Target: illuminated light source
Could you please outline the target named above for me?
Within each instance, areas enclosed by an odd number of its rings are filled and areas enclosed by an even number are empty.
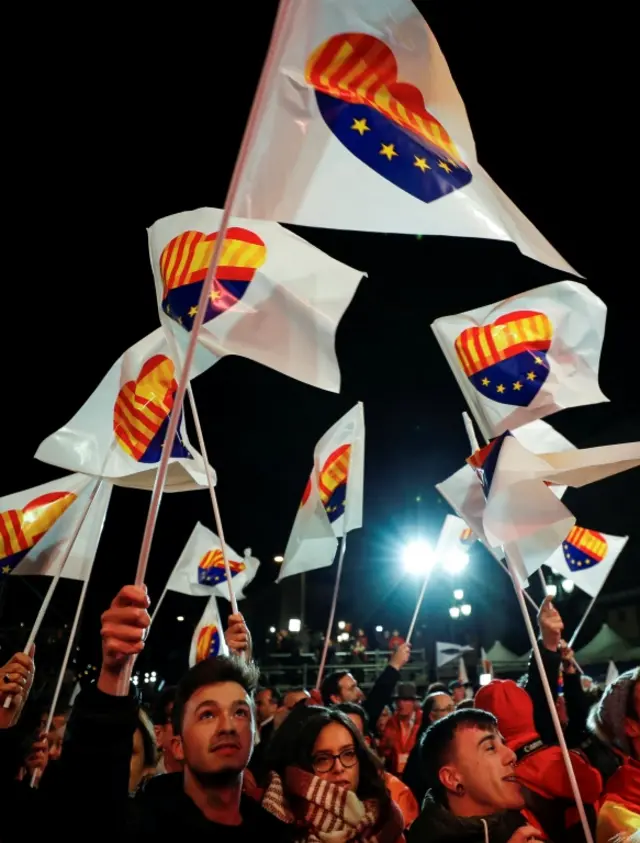
[[[488,685],[492,681],[492,677],[490,673],[484,673],[479,675],[479,683],[480,687]]]
[[[575,584],[572,580],[568,579],[564,579],[561,584],[563,589],[566,593],[570,593],[574,590]]]
[[[269,629],[270,634],[275,634],[276,632],[276,628],[272,626]]]
[[[454,619],[458,619],[460,615],[460,611],[459,607],[451,607],[449,610],[450,617]]]
[[[462,600],[464,597],[464,591],[461,589],[455,589],[453,593],[454,599],[458,600]]]
[[[441,561],[441,567],[450,574],[459,574],[466,568],[469,562],[469,555],[460,549],[456,548],[449,551]]]
[[[426,540],[420,539],[411,542],[403,548],[403,561],[405,569],[408,573],[420,575],[426,575],[433,566],[435,559],[433,551],[430,544]]]
[[[553,584],[547,584],[546,587],[546,594],[554,599],[557,595],[558,590],[556,585],[552,583]]]
[[[383,626],[379,625],[378,624],[375,628],[375,630],[378,634],[379,633],[383,632]]]
[[[463,604],[460,608],[461,611],[464,616],[468,616],[472,613],[472,608],[470,604]]]
[[[338,627],[340,630],[344,630],[346,626],[346,625],[345,621],[342,621],[342,620],[338,622]]]
[[[184,616],[180,615],[181,616],[177,616],[176,620],[179,622],[185,621],[184,620]]]
[[[301,623],[300,619],[294,618],[290,618],[288,624],[288,631],[295,633],[299,633],[301,630]]]
[[[284,562],[284,557],[281,555],[278,555],[274,556],[274,562],[278,564],[280,564]]]

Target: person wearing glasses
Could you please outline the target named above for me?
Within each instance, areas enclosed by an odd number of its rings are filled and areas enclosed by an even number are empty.
[[[395,843],[404,843],[402,814],[386,789],[381,763],[367,746],[360,731],[346,715],[339,711],[308,705],[301,716],[288,718],[281,728],[275,753],[270,756],[270,781],[262,801],[263,808],[294,827],[296,843],[308,843],[328,839],[326,835],[333,834],[336,840],[363,841],[378,839]]]

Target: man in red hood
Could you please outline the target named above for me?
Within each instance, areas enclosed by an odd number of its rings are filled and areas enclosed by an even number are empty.
[[[516,753],[516,775],[523,789],[527,806],[551,840],[583,842],[584,836],[560,746],[545,745],[535,729],[533,703],[527,692],[511,680],[494,680],[476,693],[475,707],[490,712],[497,718],[499,729],[507,746]],[[590,822],[595,830],[595,806],[601,794],[603,785],[600,773],[577,752],[571,751],[572,764]]]

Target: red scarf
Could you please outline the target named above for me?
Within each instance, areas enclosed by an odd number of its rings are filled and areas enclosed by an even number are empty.
[[[297,824],[301,829],[301,839],[309,843],[400,843],[404,841],[402,816],[395,803],[391,802],[391,809],[387,818],[381,821],[378,803],[374,800],[360,801],[355,793],[296,767],[288,767],[285,773],[286,796],[280,776],[273,772],[262,803],[263,807],[284,822]],[[291,797],[297,797],[292,801],[296,808],[292,808],[289,802]]]

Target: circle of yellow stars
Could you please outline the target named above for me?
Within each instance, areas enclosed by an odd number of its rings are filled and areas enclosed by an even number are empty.
[[[213,304],[222,297],[222,293],[218,290],[213,289],[208,297]],[[197,314],[198,310],[198,306],[192,306],[188,312],[188,317],[194,318]],[[173,317],[173,314],[170,307],[166,307],[166,312],[168,316]],[[182,325],[183,325],[182,316],[177,316],[175,321]]]
[[[521,380],[517,380],[511,384],[511,389],[515,391],[519,391],[523,388],[523,384]],[[503,382],[496,385],[496,390],[499,394],[503,394],[507,390],[507,386]],[[534,371],[529,371],[526,375],[526,379],[531,382],[535,381],[538,377]],[[481,382],[483,387],[488,388],[491,384],[491,380],[485,376]],[[536,355],[534,358],[534,362],[539,365],[543,365],[544,363],[543,359]]]
[[[399,153],[396,151],[394,143],[381,143],[381,148],[378,153],[387,158],[387,160],[392,161],[394,157],[399,157]],[[366,118],[356,119],[353,122],[351,129],[358,132],[362,137],[366,131],[371,131]],[[428,163],[425,157],[414,155],[414,166],[421,170],[422,173],[432,169]],[[438,166],[448,174],[452,172],[452,168],[457,165],[450,159],[444,161],[442,160],[438,162]]]

